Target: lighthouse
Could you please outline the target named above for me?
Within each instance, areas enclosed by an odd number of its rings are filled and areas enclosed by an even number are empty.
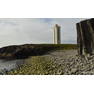
[[[54,33],[53,36],[54,34],[53,39],[54,44],[61,44],[61,38],[60,29],[61,27],[57,24],[55,24],[54,29]]]

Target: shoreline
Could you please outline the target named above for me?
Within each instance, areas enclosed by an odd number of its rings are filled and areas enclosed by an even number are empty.
[[[6,73],[12,70],[16,69],[23,64],[24,64],[24,60],[1,60],[0,58],[0,74],[5,75],[3,74],[8,74]]]

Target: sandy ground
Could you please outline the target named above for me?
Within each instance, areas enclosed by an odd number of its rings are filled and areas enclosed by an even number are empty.
[[[58,50],[51,53],[49,53],[49,55],[59,58],[66,59],[70,57],[70,56],[74,56],[77,55],[77,50],[60,50],[58,51]]]
[[[54,51],[50,53],[48,53],[48,57],[49,56],[54,59],[55,62],[58,63],[63,63],[63,61],[67,61],[69,58],[74,57],[77,55],[77,50],[56,50],[58,51]]]

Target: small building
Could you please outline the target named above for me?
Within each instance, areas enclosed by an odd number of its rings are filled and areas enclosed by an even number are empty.
[[[54,28],[54,32],[53,36],[54,34],[53,38],[54,42],[53,40],[54,44],[61,44],[61,34],[60,29],[61,27],[57,24],[55,24]]]

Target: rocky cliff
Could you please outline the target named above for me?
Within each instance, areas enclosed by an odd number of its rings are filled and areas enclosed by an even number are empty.
[[[72,49],[70,48],[75,49],[76,49],[77,46],[75,45],[65,45],[59,44],[61,45],[47,44],[25,44],[23,45],[17,45],[9,46],[1,48],[0,49],[0,59],[22,59],[26,58],[30,56],[35,56],[42,55],[46,53],[55,49],[55,50],[58,49]]]
[[[18,45],[9,46],[1,48],[0,49],[0,58],[3,59],[20,59],[27,58],[29,56],[41,55],[47,52],[47,51],[52,49],[54,47],[49,46],[45,46],[44,44],[44,46],[35,44],[27,44],[23,45],[20,45],[16,46]]]
[[[80,22],[76,24],[77,30],[77,37],[78,51],[79,56],[80,55],[93,54],[94,54],[94,18],[90,19],[88,19]]]

